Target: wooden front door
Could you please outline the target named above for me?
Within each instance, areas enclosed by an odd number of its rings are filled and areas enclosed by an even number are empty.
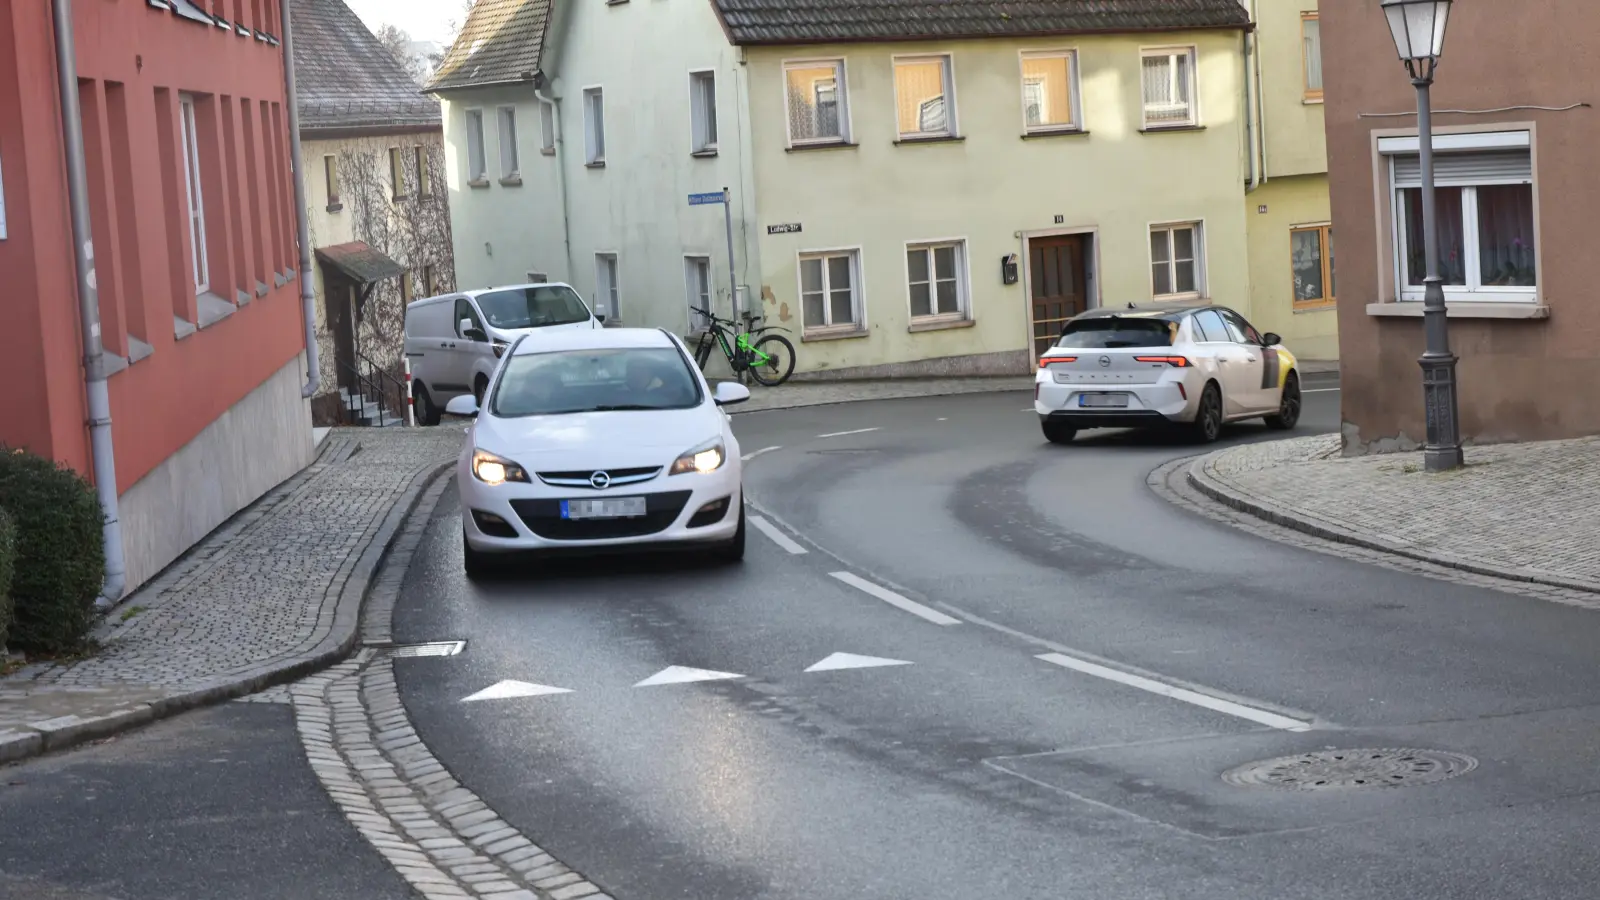
[[[1031,332],[1033,337],[1035,365],[1038,357],[1054,345],[1065,322],[1088,308],[1087,274],[1085,268],[1087,238],[1083,235],[1061,235],[1029,239],[1029,285]]]

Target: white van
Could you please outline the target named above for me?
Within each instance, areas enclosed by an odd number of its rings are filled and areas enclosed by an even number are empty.
[[[417,300],[407,306],[405,320],[405,353],[410,360],[417,422],[436,426],[446,404],[454,397],[471,393],[480,400],[502,352],[521,335],[543,331],[602,328],[603,317],[596,317],[575,290],[562,282],[506,286],[460,292]]]

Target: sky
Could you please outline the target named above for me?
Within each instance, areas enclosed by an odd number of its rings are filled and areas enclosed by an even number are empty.
[[[448,0],[345,0],[346,4],[374,31],[383,24],[391,24],[407,32],[413,40],[446,43],[452,34],[449,25],[452,20],[459,21],[464,17],[462,10],[465,4]]]

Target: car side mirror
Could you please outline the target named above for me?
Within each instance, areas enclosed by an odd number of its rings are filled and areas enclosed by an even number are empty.
[[[594,318],[603,326],[607,320],[607,315],[603,312],[594,313]]]
[[[713,396],[714,401],[717,406],[725,406],[746,402],[751,396],[748,388],[735,382],[723,382],[716,385]]]
[[[445,412],[452,416],[464,418],[475,418],[478,414],[479,410],[477,402],[474,396],[468,394],[455,397],[446,403]]]
[[[1268,347],[1276,346],[1282,343],[1281,337],[1275,333],[1266,333],[1262,339],[1262,345]]]

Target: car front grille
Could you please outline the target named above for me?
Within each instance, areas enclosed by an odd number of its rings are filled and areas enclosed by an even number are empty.
[[[645,536],[659,532],[670,526],[679,516],[692,495],[690,490],[646,494],[646,515],[639,517],[611,519],[567,520],[560,517],[561,499],[520,499],[511,501],[512,508],[535,535],[550,540],[578,541]]]
[[[627,468],[604,470],[599,469],[564,471],[537,472],[539,479],[545,483],[554,486],[596,489],[592,479],[598,473],[603,472],[609,477],[606,488],[639,483],[651,480],[661,472],[662,466],[649,467]]]

